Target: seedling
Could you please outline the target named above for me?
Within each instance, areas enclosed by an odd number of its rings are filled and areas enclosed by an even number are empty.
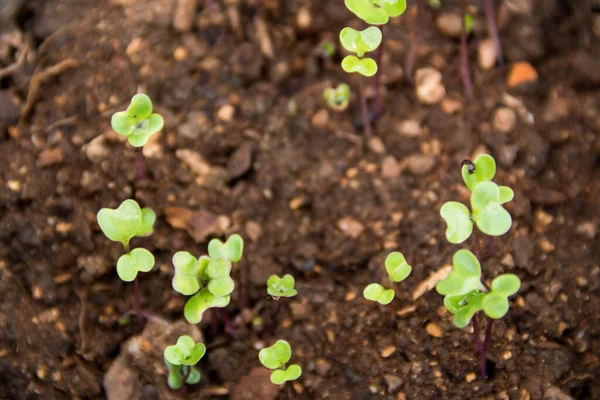
[[[446,237],[449,242],[455,244],[461,243],[471,237],[474,222],[480,231],[490,236],[501,236],[509,230],[512,224],[512,219],[509,212],[504,209],[503,205],[514,198],[514,192],[509,187],[499,186],[492,181],[496,171],[496,165],[494,159],[490,156],[485,154],[478,157],[473,163],[465,162],[462,167],[462,174],[466,185],[472,192],[470,201],[472,213],[464,204],[452,201],[445,203],[440,210],[440,214],[447,224]]]
[[[292,275],[287,274],[282,279],[276,275],[270,276],[267,282],[267,291],[274,299],[278,299],[281,297],[292,297],[297,294],[297,290],[294,289],[295,281]]]
[[[318,47],[318,53],[325,58],[328,59],[332,58],[335,55],[336,51],[336,47],[334,43],[330,41],[326,40],[326,41],[321,42]]]
[[[413,269],[406,261],[404,256],[398,252],[392,252],[387,257],[385,261],[385,267],[389,277],[390,284],[400,282],[407,278]],[[370,284],[364,289],[363,294],[366,299],[385,305],[389,304],[395,296],[395,293],[393,289],[388,289],[377,283]]]
[[[283,340],[278,340],[273,346],[262,349],[259,353],[259,359],[262,365],[269,369],[274,370],[270,375],[270,379],[273,384],[280,385],[288,381],[293,381],[299,378],[302,373],[302,369],[299,365],[295,364],[287,366],[292,354],[291,347],[287,341]]]
[[[131,102],[126,111],[121,111],[116,113],[112,116],[111,123],[113,130],[119,134],[127,137],[130,144],[135,147],[142,147],[147,143],[151,135],[162,129],[164,122],[163,117],[156,113],[152,113],[153,109],[151,100],[146,94],[136,94],[131,100]]]
[[[139,284],[136,278],[139,272],[148,272],[152,270],[155,263],[154,256],[147,250],[143,248],[137,248],[130,251],[130,242],[133,237],[141,237],[150,235],[153,231],[153,227],[156,217],[154,212],[148,208],[141,208],[135,200],[127,199],[116,209],[104,208],[99,211],[97,215],[97,221],[102,231],[109,240],[122,243],[125,253],[117,260],[117,273],[122,280],[126,282],[134,281],[134,308],[139,317],[143,317],[143,313],[140,306],[139,291]]]
[[[184,383],[192,385],[198,383],[201,378],[201,373],[194,367],[205,354],[206,348],[203,343],[194,343],[194,340],[189,336],[185,335],[179,337],[176,344],[167,347],[164,351],[164,357],[165,363],[169,371],[168,380],[168,384],[171,389],[176,390],[180,389]]]
[[[340,112],[346,110],[349,104],[350,94],[350,89],[348,85],[342,82],[337,88],[328,88],[324,89],[323,96],[329,107],[334,110]]]
[[[172,259],[175,269],[175,274],[172,281],[172,285],[175,290],[183,295],[192,296],[187,302],[184,308],[184,314],[187,321],[193,324],[200,322],[205,311],[211,308],[224,308],[230,303],[230,295],[236,286],[230,275],[233,263],[237,262],[241,259],[243,252],[243,239],[236,234],[229,237],[225,244],[217,239],[210,240],[208,247],[209,255],[197,258],[188,252],[181,251],[176,253]]]

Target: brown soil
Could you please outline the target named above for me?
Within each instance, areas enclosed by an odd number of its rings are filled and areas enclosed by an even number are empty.
[[[464,100],[459,70],[458,43],[435,31],[435,11],[427,10],[416,67],[434,65],[443,72],[446,90],[462,107],[454,115],[420,104],[407,80],[389,78],[383,115],[373,127],[379,143],[365,144],[355,125],[360,122],[357,95],[346,113],[327,112],[320,95],[325,86],[349,80],[356,94],[358,78],[345,76],[336,60],[326,63],[314,52],[322,39],[335,38],[339,29],[353,19],[341,1],[267,1],[257,10],[256,1],[201,1],[189,32],[177,32],[171,25],[174,0],[4,0],[0,41],[19,31],[32,53],[18,71],[0,80],[0,294],[0,398],[22,399],[104,398],[103,378],[125,341],[142,330],[141,322],[118,325],[118,317],[130,309],[133,285],[120,282],[113,267],[121,249],[102,235],[95,223],[95,212],[132,196],[159,214],[154,236],[136,242],[155,253],[158,268],[140,277],[144,309],[173,321],[181,320],[184,298],[171,290],[171,254],[184,249],[201,256],[206,250],[207,237],[240,232],[246,239],[245,255],[236,272],[238,287],[227,311],[236,328],[235,339],[212,329],[209,317],[201,325],[209,349],[201,364],[205,379],[188,397],[216,398],[215,387],[246,399],[252,384],[269,381],[242,378],[259,366],[256,347],[284,337],[293,345],[294,359],[305,371],[294,390],[294,398],[369,399],[433,399],[441,398],[538,399],[600,399],[600,255],[598,243],[600,97],[598,20],[590,1],[534,1],[534,15],[520,15],[506,6],[501,37],[509,63],[485,72],[477,67],[476,46],[485,35],[485,26],[477,28],[471,42],[475,98]],[[449,263],[458,247],[447,244],[438,209],[448,199],[466,201],[458,166],[477,149],[491,152],[499,161],[498,181],[514,188],[517,198],[507,206],[515,218],[511,232],[495,241],[493,252],[483,263],[486,279],[510,270],[524,282],[506,317],[495,324],[487,382],[479,378],[471,330],[454,328],[435,289],[413,301],[413,290],[432,273]],[[147,148],[146,179],[135,183],[135,151],[110,132],[110,116],[140,90],[149,94],[167,122],[163,133]],[[393,307],[379,307],[361,298],[365,284],[381,280],[385,255],[394,250],[403,251],[414,273],[398,286]],[[271,273],[295,274],[300,296],[286,300],[274,334],[252,325],[253,316],[260,315],[268,325],[276,303],[266,297],[264,283]],[[409,40],[409,14],[393,21],[386,33],[385,71],[398,71],[405,59]],[[540,74],[537,82],[509,91],[505,82],[511,62],[528,59]],[[71,58],[75,65],[43,81],[29,115],[18,121],[33,78],[49,67]],[[509,134],[497,133],[492,122],[494,111],[505,104],[518,110],[517,128]],[[199,220],[185,219],[187,231],[172,227],[181,210],[165,218],[169,206],[191,210]],[[271,60],[257,30],[257,20],[263,20],[275,51]],[[162,397],[153,387],[151,372],[141,376],[143,398]],[[417,120],[422,128],[414,138],[402,135],[399,128],[406,119]],[[15,62],[17,47],[0,54],[0,68]],[[188,156],[202,155],[206,169],[185,162]],[[300,28],[297,16],[308,10],[312,20]],[[342,217],[352,228],[342,232]],[[278,398],[289,398],[285,388]]]

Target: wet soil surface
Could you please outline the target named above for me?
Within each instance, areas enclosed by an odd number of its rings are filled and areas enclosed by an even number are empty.
[[[416,68],[431,66],[442,73],[446,96],[440,104],[424,106],[402,70],[410,44],[410,11],[386,27],[384,114],[374,122],[372,140],[366,140],[360,129],[358,77],[343,75],[338,55],[326,60],[317,51],[323,40],[334,40],[343,25],[361,26],[339,1],[259,1],[94,0],[5,0],[0,7],[0,69],[15,63],[26,46],[23,62],[0,80],[0,397],[14,399],[126,398],[343,399],[600,399],[600,249],[598,242],[600,195],[600,129],[599,18],[593,1],[497,1],[506,64],[485,71],[479,66],[477,48],[487,35],[480,6],[470,46],[475,94],[467,100],[460,79],[459,42],[435,27],[440,13],[457,11],[451,1],[440,11],[426,9],[416,55]],[[486,281],[505,271],[517,274],[523,283],[506,317],[494,324],[488,380],[480,379],[471,328],[457,330],[443,307],[441,295],[419,285],[449,263],[458,246],[448,244],[438,210],[445,200],[467,201],[458,169],[462,160],[487,151],[499,161],[497,182],[511,186],[517,196],[507,207],[515,219],[511,230],[491,245],[479,235],[462,246],[486,248],[483,269]],[[234,327],[233,338],[223,331],[222,315],[210,315],[196,328],[181,322],[185,298],[171,289],[171,255],[180,249],[204,255],[208,239],[237,232],[246,238],[245,256],[233,272],[238,285],[226,312]],[[155,234],[134,242],[154,252],[158,267],[140,277],[143,307],[157,317],[145,323],[133,318],[121,325],[118,318],[131,309],[133,285],[119,281],[113,267],[122,250],[103,236],[95,222],[96,211],[132,197],[158,213]],[[135,182],[136,151],[110,130],[110,115],[124,109],[135,92],[149,93],[166,126],[145,148],[145,180]],[[160,353],[182,330],[203,338],[209,350],[201,363],[202,383],[184,393],[169,393]],[[288,340],[304,373],[299,381],[280,390],[271,384],[257,359],[258,349],[280,338]],[[414,272],[396,287],[397,298],[386,308],[363,300],[362,290],[369,282],[383,282],[383,261],[389,251],[403,251]],[[300,295],[285,300],[273,325],[276,301],[266,297],[265,281],[272,274],[294,274]],[[349,110],[339,113],[328,110],[322,99],[323,88],[349,81],[354,93]],[[536,69],[537,80],[510,88],[506,78],[516,61],[527,61]]]

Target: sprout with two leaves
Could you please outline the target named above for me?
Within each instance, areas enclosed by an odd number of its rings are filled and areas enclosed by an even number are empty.
[[[199,323],[202,319],[204,312],[211,308],[224,308],[230,303],[230,296],[236,286],[231,276],[232,264],[237,262],[241,259],[243,252],[243,240],[239,235],[235,234],[229,237],[225,243],[213,238],[208,245],[208,256],[195,257],[188,252],[182,251],[176,253],[173,258],[173,262],[175,269],[175,274],[172,281],[172,285],[175,291],[187,296],[192,296],[187,302],[184,308],[184,316],[188,322],[194,324]]]
[[[302,369],[298,364],[287,365],[287,364],[291,358],[292,352],[290,344],[284,340],[278,340],[275,344],[270,347],[262,349],[259,353],[259,359],[262,365],[269,369],[274,370],[270,375],[270,379],[273,384],[280,385],[288,381],[293,381],[299,378],[302,373]]]
[[[345,83],[341,83],[337,88],[325,88],[323,92],[323,96],[325,100],[328,105],[332,110],[340,112],[346,110],[349,104],[350,96],[350,90],[349,86]]]
[[[283,297],[289,298],[296,296],[298,292],[295,288],[295,278],[291,275],[287,274],[282,277],[275,275],[270,276],[267,281],[267,292],[273,300],[277,301],[277,306],[272,313],[270,319],[270,323],[267,327],[267,332],[273,332],[277,326],[279,314],[284,303],[278,300]]]
[[[513,274],[503,274],[496,277],[492,282],[489,291],[481,281],[481,267],[479,261],[471,251],[463,249],[456,252],[453,257],[453,269],[451,274],[436,285],[437,292],[444,296],[444,304],[446,308],[453,316],[453,324],[459,328],[463,328],[473,321],[475,338],[480,356],[481,372],[483,377],[486,377],[486,365],[492,330],[493,321],[504,317],[509,309],[509,297],[517,293],[521,283],[519,278]],[[485,340],[481,341],[476,315],[481,310],[490,320],[487,326]]]
[[[143,94],[134,95],[128,108],[124,111],[117,112],[112,116],[111,123],[113,130],[119,134],[127,137],[130,144],[135,147],[142,147],[147,143],[151,135],[159,131],[163,128],[164,122],[163,117],[157,113],[153,113],[153,108],[151,100],[147,95]]]
[[[201,378],[201,374],[195,366],[198,362],[205,354],[206,348],[203,343],[196,343],[190,336],[184,335],[179,337],[175,345],[168,346],[164,351],[164,357],[165,363],[169,371],[168,380],[168,384],[171,389],[176,390],[180,389],[184,383],[192,385],[198,383]]]
[[[117,260],[117,275],[125,282],[135,281],[134,288],[134,308],[138,317],[142,317],[143,313],[141,309],[139,295],[139,284],[136,278],[139,272],[149,272],[154,268],[155,260],[151,252],[143,248],[137,248],[130,250],[130,240],[135,237],[144,237],[152,234],[156,215],[150,208],[141,208],[135,200],[129,199],[122,202],[117,209],[103,208],[97,213],[97,222],[105,236],[112,241],[119,242],[123,245],[125,253]]]
[[[412,267],[407,263],[402,253],[398,252],[392,252],[387,257],[385,261],[385,268],[388,274],[390,284],[400,282],[406,279],[412,271]],[[365,288],[363,294],[366,299],[385,305],[389,304],[395,296],[395,293],[393,288],[386,289],[385,287],[377,283],[372,283]]]

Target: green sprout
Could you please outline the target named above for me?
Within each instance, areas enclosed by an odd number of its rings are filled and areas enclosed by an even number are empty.
[[[287,274],[282,278],[276,275],[270,276],[267,281],[267,291],[269,295],[276,299],[283,297],[292,297],[297,294],[297,290],[294,289],[295,281],[292,275]]]
[[[402,253],[396,252],[392,252],[387,257],[385,261],[385,266],[390,283],[395,283],[400,282],[407,278],[413,269],[406,261]],[[385,305],[389,304],[395,296],[395,293],[393,289],[388,289],[377,283],[371,283],[363,290],[363,296],[368,300],[380,303],[380,304]]]
[[[520,280],[515,274],[504,274],[497,277],[493,280],[489,292],[481,281],[481,267],[479,261],[472,252],[463,249],[456,252],[453,258],[453,271],[447,278],[439,282],[436,287],[437,292],[445,296],[444,304],[448,311],[453,314],[453,322],[456,327],[461,328],[466,327],[477,312],[482,311],[491,319],[499,319],[505,316],[509,309],[508,297],[514,295],[520,289]]]
[[[492,181],[496,171],[496,165],[494,159],[488,155],[481,155],[472,163],[468,162],[462,166],[462,175],[466,185],[472,192],[470,201],[472,212],[462,203],[452,201],[446,203],[441,207],[440,214],[447,224],[446,235],[447,240],[454,244],[462,243],[471,236],[473,229],[473,224],[476,224],[479,230],[488,236],[501,236],[509,230],[512,224],[512,219],[508,211],[502,206],[514,198],[513,190],[505,186],[499,186]]]
[[[346,110],[349,104],[350,94],[350,87],[346,83],[342,83],[336,88],[325,88],[323,94],[325,100],[330,108],[336,111],[342,111]]]
[[[273,384],[279,385],[289,381],[293,381],[299,378],[302,373],[302,369],[299,365],[295,364],[287,366],[292,354],[291,346],[286,340],[278,340],[273,346],[262,349],[259,353],[259,359],[262,365],[269,369],[274,370],[270,375],[270,379]]]
[[[383,25],[388,23],[390,17],[395,17],[403,14],[407,7],[406,0],[345,0],[346,7],[360,18],[366,22],[373,25]]]
[[[154,212],[148,208],[141,208],[135,200],[127,199],[117,209],[103,208],[97,213],[97,221],[102,231],[109,240],[122,243],[126,253],[119,258],[117,262],[117,273],[122,280],[128,282],[134,281],[137,276],[138,272],[147,272],[151,271],[155,263],[154,256],[147,250],[143,248],[137,248],[130,251],[130,241],[133,237],[140,236],[147,236],[153,232],[153,227],[156,217]]]
[[[349,27],[344,28],[340,33],[340,41],[345,49],[356,54],[358,56],[350,55],[345,57],[342,62],[342,68],[349,73],[357,72],[364,76],[373,76],[377,71],[377,63],[371,58],[363,58],[365,53],[375,50],[382,43],[382,35],[381,30],[377,27],[371,26],[362,31],[358,31]]]
[[[200,372],[194,367],[205,354],[206,348],[203,343],[194,343],[194,341],[190,336],[184,335],[179,337],[176,344],[167,347],[164,351],[164,357],[165,363],[169,371],[168,382],[169,387],[174,390],[180,389],[185,381],[186,384],[195,384],[199,382],[201,377]]]
[[[318,47],[318,53],[322,55],[324,57],[328,59],[333,57],[335,55],[336,51],[336,47],[334,43],[328,40],[321,42]]]
[[[131,102],[126,111],[117,112],[112,116],[111,123],[113,130],[120,135],[127,136],[129,143],[135,147],[142,147],[147,143],[151,135],[159,131],[163,128],[164,122],[163,117],[156,113],[152,113],[153,109],[151,100],[146,94],[136,94],[131,100]]]
[[[205,311],[211,308],[224,308],[230,303],[230,295],[235,287],[235,283],[231,277],[232,263],[240,261],[243,251],[243,239],[236,234],[229,237],[225,244],[217,239],[210,240],[208,247],[209,255],[197,258],[188,252],[180,251],[174,255],[172,261],[175,268],[175,272],[172,282],[174,290],[184,295],[193,296],[187,302],[184,308],[184,314],[187,321],[194,324],[200,322]]]

